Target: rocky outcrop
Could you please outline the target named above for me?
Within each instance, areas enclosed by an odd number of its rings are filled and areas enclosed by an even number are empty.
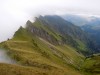
[[[74,47],[76,47],[76,45],[78,45],[75,40],[74,41],[72,37],[67,35],[67,38],[65,37],[60,34],[59,35],[60,39],[59,40],[56,38],[51,34],[47,32],[47,31],[40,27],[35,26],[34,23],[33,23],[29,21],[27,21],[26,25],[26,29],[34,35],[38,35],[37,36],[42,38],[55,45],[59,45],[68,44]],[[44,22],[42,22],[42,19],[41,21],[44,25],[44,27],[46,23]],[[58,32],[54,32],[54,33],[56,37],[56,33]],[[38,19],[35,21],[40,21]],[[50,28],[50,27],[49,26],[49,28]],[[52,29],[52,31],[53,31],[53,30]]]
[[[36,35],[44,39],[53,44],[58,45],[59,43],[59,42],[55,37],[51,35],[47,32],[41,28],[37,28],[37,27],[33,25],[34,24],[29,21],[27,21],[26,25],[28,26],[26,27],[28,31],[29,31],[34,35]]]

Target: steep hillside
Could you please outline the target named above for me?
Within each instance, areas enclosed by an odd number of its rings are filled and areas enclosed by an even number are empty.
[[[50,42],[54,44],[65,44],[70,45],[76,48],[77,48],[78,52],[81,52],[85,54],[90,54],[93,52],[91,51],[96,49],[93,42],[91,41],[87,34],[83,31],[77,26],[76,26],[71,23],[67,21],[66,21],[60,17],[55,15],[53,16],[43,16],[45,17],[40,16],[40,17],[35,19],[37,20],[33,23],[32,23],[28,21],[27,24],[27,29],[33,33],[36,33],[37,36],[37,33],[39,37],[40,36]],[[45,31],[45,35],[44,37],[44,33]],[[43,36],[42,34],[43,31]],[[42,33],[41,31],[42,29]],[[48,37],[49,36],[51,37]],[[53,40],[50,40],[51,39]]]
[[[91,75],[93,74],[94,75],[100,75],[100,54],[95,54],[93,55],[89,58],[86,58],[86,59],[83,65],[82,66],[82,70],[86,72],[87,75],[87,73]]]
[[[72,75],[77,74],[75,75],[80,75],[82,74],[78,72],[78,69],[80,69],[81,65],[82,64],[84,60],[84,56],[83,56],[75,51],[75,49],[69,46],[65,45],[62,46],[58,45],[56,46],[43,39],[40,37],[36,36],[32,34],[28,31],[25,29],[21,27],[19,27],[21,28],[17,31],[12,39],[5,42],[1,43],[1,47],[6,48],[8,51],[9,49],[8,53],[10,57],[14,59],[20,64],[24,66],[30,66],[32,71],[31,70],[30,74],[34,75],[36,73],[32,73],[35,71],[37,74],[38,75],[45,75],[43,74],[50,75],[66,75],[64,74]],[[13,65],[7,65],[15,69],[19,68]],[[23,72],[24,71],[28,68],[26,67],[25,69],[24,67],[22,68],[20,66],[18,67],[22,69]],[[17,75],[17,73],[12,74],[14,72],[11,70],[7,70],[11,72],[12,75]],[[25,74],[22,72],[19,73],[23,75]],[[29,75],[29,71],[27,72]],[[4,70],[4,72],[3,75],[5,72]],[[34,70],[35,69],[37,70]]]
[[[8,39],[7,41],[0,43],[0,47],[3,48],[5,48],[8,53],[7,53],[12,59],[16,60],[17,64],[16,65],[0,63],[0,75],[84,75],[85,71],[88,75],[91,73],[86,72],[85,62],[87,63],[85,55],[89,56],[91,54],[92,50],[90,46],[88,46],[92,43],[90,41],[84,32],[78,27],[73,25],[72,23],[68,22],[57,16],[47,16],[43,17],[41,15],[38,19],[37,17],[34,23],[27,21],[26,26],[25,28],[21,27],[16,31],[12,39]],[[9,74],[8,72],[9,70]]]
[[[96,50],[95,48],[94,50],[95,54],[96,53],[100,52],[100,38],[99,40],[100,36],[100,18],[99,17],[91,16],[83,16],[79,15],[81,16],[75,15],[64,15],[61,17],[68,21],[72,23],[77,26],[81,27],[81,29],[85,31],[87,34],[88,32],[89,39],[90,39],[94,42]],[[92,38],[91,39],[91,37],[92,37]]]
[[[100,52],[100,25],[95,25],[97,26],[90,24],[88,25],[86,25],[81,27],[84,31],[88,33],[91,38],[92,36],[92,40],[95,41],[95,45],[96,44],[98,49],[97,52]]]

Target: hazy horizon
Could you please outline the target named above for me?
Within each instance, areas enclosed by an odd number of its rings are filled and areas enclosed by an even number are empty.
[[[35,16],[42,15],[60,15],[71,14],[75,14],[85,16],[91,16],[91,15],[100,17],[100,7],[99,9],[100,3],[99,5],[100,1],[100,0],[59,0],[61,1],[55,0],[41,0],[43,1],[39,0],[0,0],[0,10],[1,8],[0,13],[0,42],[6,40],[7,38],[11,38],[16,30],[21,26],[25,26],[26,21],[29,20],[33,21]]]

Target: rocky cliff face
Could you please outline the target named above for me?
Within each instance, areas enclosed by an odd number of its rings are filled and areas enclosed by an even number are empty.
[[[47,32],[41,28],[38,28],[35,26],[29,21],[25,24],[27,24],[27,30],[29,31],[34,35],[36,35],[42,38],[43,38],[49,42],[53,44],[58,45],[59,43],[57,39],[53,36],[51,35]]]
[[[48,41],[49,42],[55,45],[64,45],[64,44],[68,44],[71,45],[71,46],[76,47],[76,45],[78,45],[75,40],[70,36],[69,35],[66,35],[66,37],[61,34],[59,32],[56,31],[56,29],[54,31],[53,28],[50,27],[50,25],[44,21],[40,19],[38,19],[38,18],[36,19],[35,23],[32,23],[33,22],[27,21],[27,23],[26,23],[26,27],[28,31],[30,31],[33,35],[36,35]],[[42,24],[42,26],[37,26],[35,25],[37,21],[39,23],[40,22],[40,25]],[[46,29],[46,28],[48,28]],[[48,31],[48,30],[50,30]],[[67,37],[67,38],[66,37]]]

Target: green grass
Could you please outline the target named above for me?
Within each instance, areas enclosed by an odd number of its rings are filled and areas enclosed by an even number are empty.
[[[87,75],[89,74],[90,75],[100,75],[100,55],[97,54],[96,56],[96,54],[92,56],[91,57],[86,59],[82,67],[82,70],[85,72],[87,72]]]
[[[86,45],[82,42],[78,40],[77,39],[78,46],[79,44],[78,48],[82,51],[87,51],[87,49]]]
[[[15,34],[11,40],[18,41],[16,40],[25,41],[29,41],[30,40],[31,42],[32,36],[25,28],[20,27],[18,30],[18,31],[15,32]]]

